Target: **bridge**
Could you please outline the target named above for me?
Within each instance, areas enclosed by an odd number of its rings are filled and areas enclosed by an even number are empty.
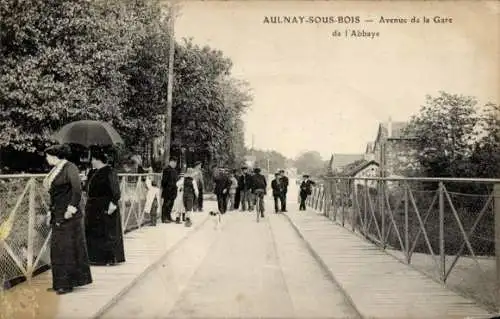
[[[46,290],[51,284],[47,246],[51,231],[42,223],[48,201],[40,186],[43,175],[2,176],[0,210],[7,212],[0,228],[0,271],[6,284],[0,295],[0,318],[491,318],[498,309],[496,248],[495,232],[489,228],[498,212],[498,189],[491,186],[499,181],[487,180],[343,179],[331,179],[317,185],[309,198],[307,211],[298,211],[296,182],[291,179],[288,197],[288,212],[275,214],[271,196],[266,196],[266,217],[258,223],[253,212],[228,211],[220,224],[207,212],[216,208],[215,200],[208,194],[204,213],[194,213],[192,228],[174,224],[151,225],[151,215],[144,211],[146,190],[139,175],[126,174],[120,176],[122,193],[121,208],[127,262],[113,267],[92,267],[94,283],[61,297]],[[489,185],[483,195],[460,194],[454,184],[466,182]]]

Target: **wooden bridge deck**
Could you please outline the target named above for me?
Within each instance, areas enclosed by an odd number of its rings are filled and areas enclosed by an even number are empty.
[[[48,271],[34,278],[31,283],[26,282],[4,292],[0,303],[1,313],[0,318],[9,318],[24,319],[33,318],[49,319],[53,318],[70,319],[95,318],[139,280],[150,269],[192,232],[207,221],[208,213],[193,213],[193,226],[188,228],[183,225],[165,224],[158,223],[156,227],[146,226],[140,229],[125,234],[124,239],[126,262],[122,264],[110,267],[102,266],[91,267],[93,284],[76,289],[73,293],[59,296],[52,292],[46,292],[47,288],[51,287],[51,273]],[[216,203],[208,202],[208,209]]]
[[[382,250],[342,227],[336,224],[317,212],[310,210],[306,212],[293,211],[287,214],[294,227],[306,242],[316,259],[323,265],[351,299],[364,318],[465,318],[469,317],[480,318],[490,318],[492,315],[474,302],[455,293],[412,268],[404,264]]]
[[[360,314],[366,318],[490,318],[490,314],[478,305],[435,282],[347,230],[337,225],[314,211],[300,212],[291,207],[290,212],[286,215],[313,255],[350,298]],[[194,224],[192,228],[187,228],[180,225],[169,225],[159,224],[155,227],[148,227],[125,234],[125,242],[127,263],[112,267],[92,267],[94,283],[67,295],[58,296],[52,292],[45,292],[51,282],[50,271],[38,276],[30,283],[23,283],[4,293],[0,318],[96,318],[156,264],[209,218],[206,213],[200,214],[194,213],[193,218]],[[207,209],[215,207],[215,202],[208,202]]]

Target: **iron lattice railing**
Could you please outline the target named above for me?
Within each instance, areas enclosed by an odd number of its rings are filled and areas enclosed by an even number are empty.
[[[492,309],[500,309],[500,295],[498,291],[500,274],[497,270],[497,257],[494,249],[499,249],[495,233],[495,213],[500,216],[500,180],[492,179],[476,179],[398,178],[345,178],[329,178],[313,189],[312,195],[306,200],[308,206],[323,213],[328,218],[342,226],[358,234],[402,261],[452,289],[476,300]],[[498,225],[500,217],[496,216]]]
[[[50,264],[49,243],[51,235],[50,227],[46,223],[46,215],[49,203],[48,195],[41,184],[46,175],[0,175],[0,278],[3,284],[0,290],[4,287],[8,288],[13,281],[20,278],[25,278],[29,280],[38,272]],[[128,232],[150,223],[152,216],[158,218],[160,210],[160,198],[159,189],[156,185],[160,185],[161,174],[119,174],[121,194],[120,205],[123,233]],[[85,204],[85,192],[82,198],[82,208]],[[147,204],[149,211],[144,211]]]

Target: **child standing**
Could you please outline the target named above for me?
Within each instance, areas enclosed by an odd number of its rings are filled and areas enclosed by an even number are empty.
[[[232,210],[236,209],[236,203],[235,199],[238,187],[238,181],[236,177],[236,170],[233,170],[230,178],[231,184],[229,191],[229,209]]]
[[[182,179],[182,181],[178,185],[180,184],[180,189],[182,189],[182,194],[178,193],[178,196],[182,202],[182,209],[176,220],[177,223],[180,223],[180,219],[182,214],[182,221],[184,221],[186,227],[190,227],[192,225],[191,218],[191,213],[194,207],[194,202],[199,194],[197,184],[194,179],[195,172],[192,168],[188,168],[187,172]]]
[[[174,202],[172,211],[175,212],[176,216],[175,221],[178,224],[182,223],[181,222],[181,216],[183,222],[185,218],[185,210],[183,202],[184,184],[184,175],[185,174],[181,173],[179,175],[179,179],[176,183],[177,189],[177,195]]]

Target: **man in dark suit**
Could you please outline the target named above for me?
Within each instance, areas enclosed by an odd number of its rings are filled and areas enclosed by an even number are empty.
[[[253,203],[251,191],[252,185],[252,177],[253,176],[248,173],[248,168],[246,167],[242,167],[242,173],[238,181],[238,186],[240,189],[240,202],[241,210],[244,211],[248,210],[251,211],[253,210]]]
[[[275,179],[272,180],[271,185],[274,201],[275,213],[279,213],[279,207],[278,202],[282,200],[282,193],[283,191],[282,186],[280,182],[280,173],[275,173]],[[284,204],[280,205],[283,206],[283,205]]]
[[[305,211],[306,209],[306,205],[305,203],[308,196],[311,195],[312,191],[312,185],[315,185],[315,182],[309,179],[309,175],[306,174],[302,176],[304,178],[300,185],[300,205],[299,210]]]
[[[282,191],[280,199],[281,203],[281,211],[283,212],[287,212],[286,208],[287,194],[288,187],[289,183],[289,179],[288,178],[285,174],[285,172],[282,168],[279,172],[280,176],[279,181],[280,182]]]
[[[171,158],[167,167],[163,171],[161,183],[161,196],[163,200],[162,209],[162,214],[161,218],[163,223],[172,223],[171,211],[172,212],[173,205],[177,195],[177,188],[176,184],[178,180],[178,172],[176,171],[177,161],[175,158]]]
[[[214,182],[215,182],[214,192],[217,198],[218,205],[218,209],[221,214],[225,214],[227,210],[227,200],[229,195],[229,191],[231,186],[231,181],[229,177],[226,169],[222,168],[216,174]]]
[[[264,212],[265,208],[264,201],[264,196],[266,195],[267,183],[266,179],[265,178],[261,173],[261,169],[259,168],[254,168],[254,175],[252,176],[252,180],[251,191],[254,196],[256,200],[259,199],[259,204],[257,208],[255,209],[260,210],[261,214],[261,218],[264,218]]]

